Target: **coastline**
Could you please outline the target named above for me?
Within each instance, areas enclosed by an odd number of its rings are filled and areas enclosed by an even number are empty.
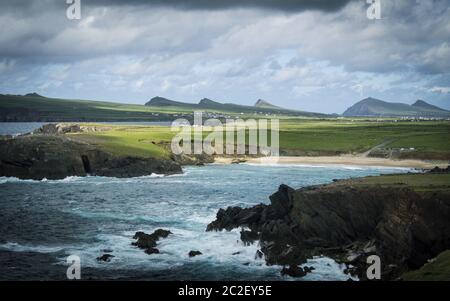
[[[377,158],[347,155],[345,156],[319,156],[315,157],[299,156],[298,157],[292,156],[269,157],[253,158],[245,158],[245,163],[258,164],[265,165],[263,164],[280,165],[294,164],[321,165],[345,165],[368,166],[398,167],[405,168],[431,169],[437,166],[443,168],[447,167],[450,163],[447,161],[436,161],[414,160],[410,159],[404,160],[397,160],[382,158]],[[228,157],[216,157],[214,163],[225,164],[231,164],[234,158]]]
[[[245,227],[240,233],[242,243],[258,242],[267,264],[285,266],[281,272],[293,276],[301,277],[312,271],[299,267],[315,256],[326,256],[346,266],[344,272],[361,280],[368,279],[366,259],[372,255],[377,255],[383,263],[380,279],[385,280],[401,279],[403,273],[419,269],[432,259],[449,249],[450,243],[448,236],[450,229],[449,219],[450,191],[448,169],[433,172],[400,174],[394,175],[368,176],[356,179],[336,180],[332,183],[308,186],[296,189],[284,184],[279,185],[278,191],[269,196],[270,204],[258,204],[252,207],[241,207],[231,206],[223,207],[217,211],[216,220],[207,225],[207,231],[216,231],[229,230]],[[441,268],[433,267],[425,272],[437,279],[448,280],[448,276],[440,271],[448,271],[448,260],[446,255],[442,255]],[[423,279],[423,275],[419,275],[418,279]]]

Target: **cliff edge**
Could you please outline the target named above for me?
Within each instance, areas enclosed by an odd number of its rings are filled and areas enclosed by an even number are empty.
[[[208,225],[207,231],[245,227],[251,229],[241,231],[241,239],[245,242],[257,240],[267,263],[292,266],[300,265],[313,256],[325,255],[347,265],[347,272],[362,279],[366,277],[367,260],[368,255],[379,255],[382,266],[382,279],[387,280],[395,279],[405,272],[419,268],[442,252],[450,248],[450,173],[432,173],[373,177],[353,180],[339,181],[328,185],[314,186],[295,190],[285,185],[281,185],[276,193],[270,196],[270,205],[261,204],[251,208],[231,207],[219,210],[216,220]]]

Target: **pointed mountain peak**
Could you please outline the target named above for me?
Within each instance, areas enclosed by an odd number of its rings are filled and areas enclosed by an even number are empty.
[[[262,99],[258,99],[254,106],[257,107],[261,108],[265,108],[280,109],[280,107],[274,105]]]
[[[368,98],[365,98],[358,102],[361,103],[369,103],[384,102],[383,100],[382,102],[382,100],[371,97],[366,97]]]
[[[31,93],[29,93],[24,95],[24,96],[29,97],[40,97],[44,98],[45,97],[35,92]]]
[[[343,114],[343,116],[353,116],[376,117],[437,117],[448,116],[450,112],[428,103],[422,100],[417,100],[413,105],[397,102],[389,102],[369,97],[356,103],[347,109]]]
[[[184,103],[176,101],[171,100],[163,97],[157,96],[155,97],[153,97],[150,101],[145,104],[147,106],[170,106],[185,105]]]
[[[441,108],[428,103],[426,101],[418,99],[415,103],[414,102],[411,106],[413,107],[425,109],[432,110],[443,111],[447,111]]]
[[[204,98],[200,100],[199,105],[209,105],[213,104],[214,105],[219,104],[221,103],[212,100],[208,98]]]
[[[421,99],[418,100],[412,104],[412,106],[419,107],[436,107],[428,103],[423,100],[419,100]]]
[[[413,106],[424,105],[428,105],[428,103],[423,100],[419,100],[421,99],[417,100],[414,104],[412,104]]]

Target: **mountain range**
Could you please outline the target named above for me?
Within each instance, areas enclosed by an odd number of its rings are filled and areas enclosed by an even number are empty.
[[[403,103],[393,103],[369,97],[362,100],[349,107],[342,115],[346,117],[429,117],[450,117],[450,111],[438,107],[430,104],[422,100],[418,100],[411,105]]]
[[[215,110],[226,112],[241,113],[260,113],[283,114],[303,116],[320,117],[326,116],[326,114],[314,113],[287,109],[274,105],[264,100],[260,99],[252,106],[240,105],[232,103],[222,103],[206,98],[201,99],[197,104],[193,103],[189,103],[172,100],[163,97],[157,96],[146,103],[145,106],[152,107],[167,107],[182,108]]]
[[[197,110],[206,110],[234,116],[245,114],[273,114],[290,116],[326,118],[330,115],[306,112],[286,109],[275,106],[266,101],[260,100],[253,106],[247,106],[229,103],[221,103],[204,97],[198,104],[175,101],[160,97],[154,97],[145,105],[90,100],[68,99],[45,97],[34,92],[23,95],[0,94],[0,122],[30,122],[34,121],[45,122],[93,122],[100,121],[104,122],[111,121],[169,121],[182,114],[188,116]]]
[[[8,95],[0,94],[0,121],[40,121],[44,122],[63,121],[151,121],[172,120],[174,114],[188,114],[197,110],[206,110],[230,115],[253,114],[272,114],[290,116],[325,118],[332,118],[340,115],[334,114],[314,113],[283,108],[272,104],[260,98],[253,106],[230,103],[222,103],[206,98],[201,99],[198,103],[189,103],[171,100],[163,97],[154,97],[144,105],[100,101],[50,98],[34,93],[29,93],[25,95]],[[366,98],[349,107],[341,116],[348,117],[407,117],[450,118],[450,111],[430,104],[422,100],[418,100],[411,105],[403,103],[392,103],[373,98]]]

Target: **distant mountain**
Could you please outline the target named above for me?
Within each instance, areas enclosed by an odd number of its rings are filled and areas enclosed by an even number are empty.
[[[204,98],[198,103],[186,103],[157,96],[148,101],[145,105],[128,104],[113,102],[73,99],[66,99],[47,97],[35,93],[23,95],[0,94],[0,122],[29,122],[33,121],[46,122],[87,122],[110,121],[170,121],[182,115],[190,116],[193,111],[202,110],[232,116],[241,116],[241,114],[277,115],[311,117],[325,118],[329,116],[324,114],[282,109],[259,108],[252,106],[246,106],[229,103],[221,103],[210,99]]]
[[[8,95],[0,94],[0,122],[7,122],[95,122],[126,121],[170,121],[174,119],[170,111],[161,106],[158,112],[150,111],[144,105],[124,104],[112,102],[72,99],[68,99],[45,97],[35,93],[30,93],[26,95]]]
[[[402,103],[392,103],[369,97],[358,102],[346,110],[343,114],[343,116],[364,117],[450,117],[450,111],[445,110],[436,106],[429,104],[422,100],[417,100],[414,104],[410,105]]]
[[[262,100],[258,100],[255,106],[248,106],[229,103],[222,103],[206,98],[201,99],[198,104],[188,103],[170,100],[162,97],[155,97],[145,104],[147,106],[159,107],[166,106],[170,106],[182,108],[186,108],[202,110],[211,110],[224,112],[254,114],[254,113],[279,114],[285,114],[295,116],[325,117],[328,115],[324,114],[307,112],[302,111],[290,110],[278,107]]]
[[[224,104],[212,100],[207,98],[202,98],[198,104],[198,105],[200,108],[211,109],[224,109]]]
[[[430,104],[422,100],[417,100],[412,106],[422,109],[428,110],[445,111],[447,110],[445,110],[436,106]]]
[[[24,95],[24,96],[29,97],[40,97],[45,98],[45,97],[35,92],[31,93],[29,93]]]
[[[278,109],[282,109],[281,107],[277,106],[274,105],[264,100],[260,99],[255,103],[254,107],[263,108]]]
[[[167,106],[184,106],[184,107],[188,106],[192,106],[192,104],[183,103],[183,102],[176,101],[161,97],[158,96],[154,97],[144,105],[149,106],[160,106],[158,107]]]

